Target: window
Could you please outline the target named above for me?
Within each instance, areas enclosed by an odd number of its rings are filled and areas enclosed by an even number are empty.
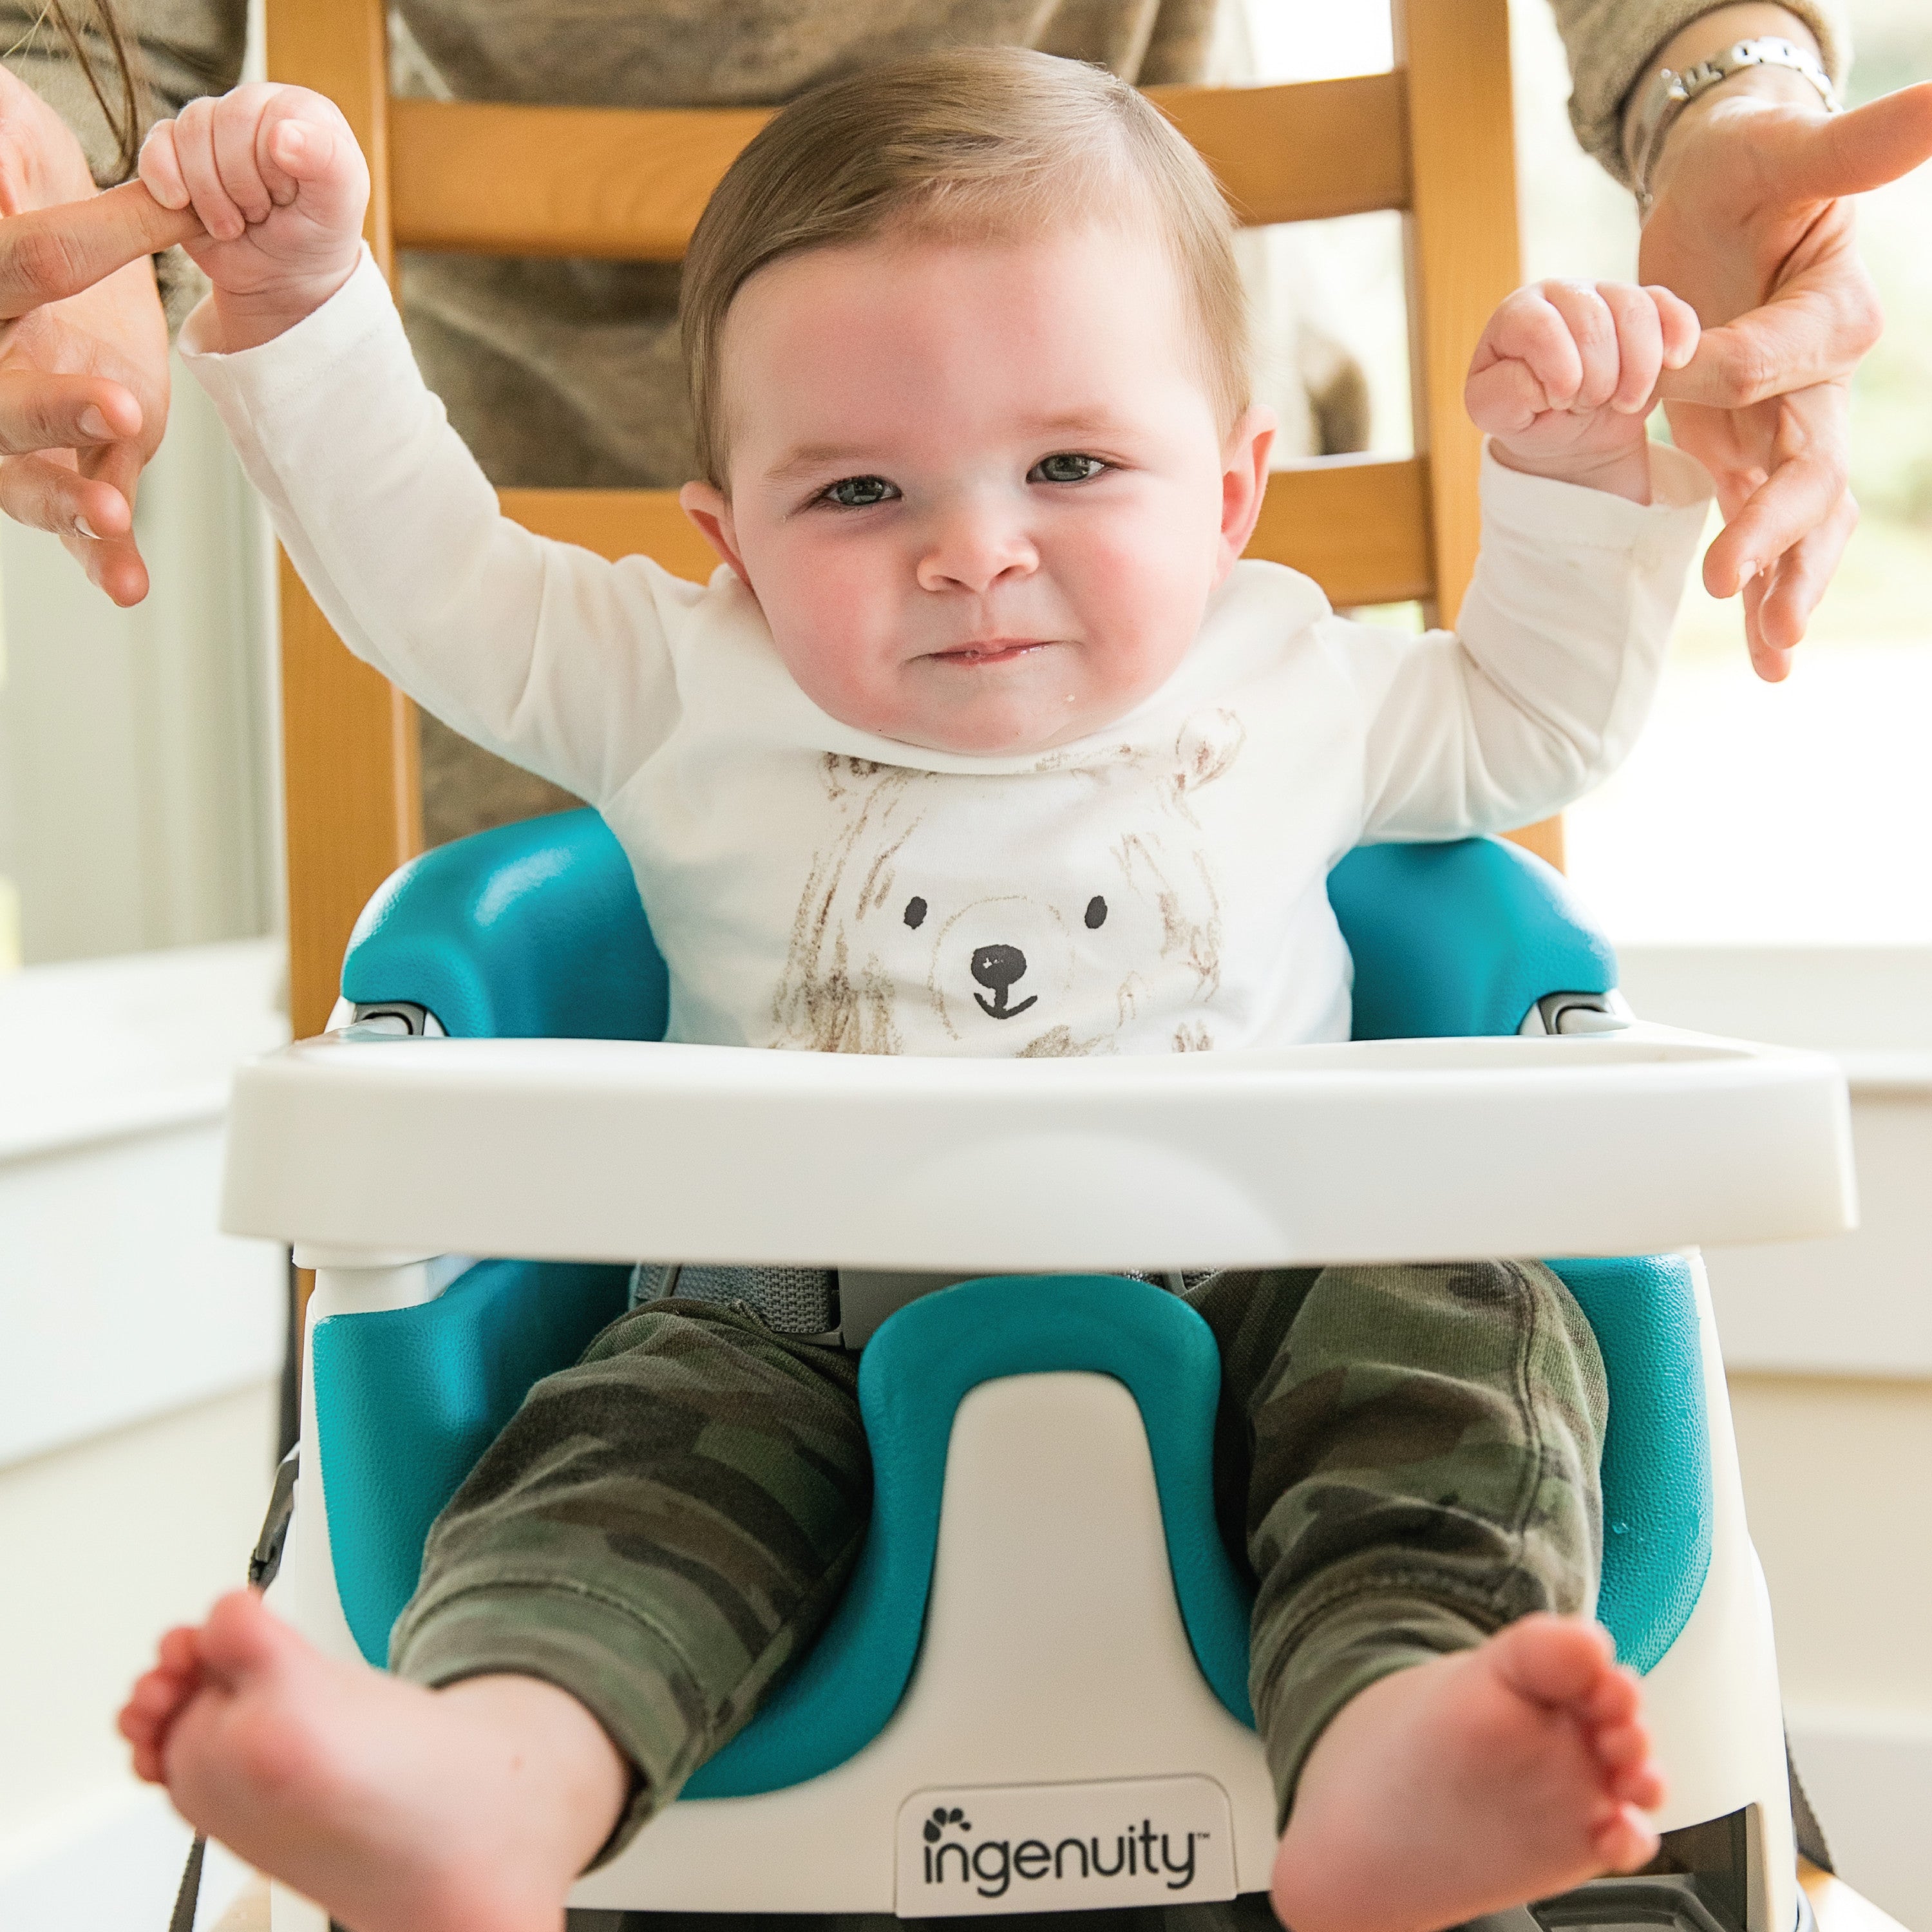
[[[1570,872],[1618,940],[1668,944],[1932,943],[1932,789],[1924,742],[1932,724],[1932,168],[1867,197],[1861,212],[1864,249],[1888,310],[1887,335],[1860,370],[1853,392],[1853,483],[1864,518],[1789,681],[1774,688],[1756,680],[1744,650],[1740,608],[1688,590],[1652,724],[1627,767],[1568,814]],[[1578,150],[1567,122],[1568,70],[1550,8],[1540,0],[1514,0],[1512,20],[1525,276],[1624,277],[1634,273],[1638,228],[1632,198]],[[1306,310],[1362,362],[1371,393],[1373,447],[1394,454],[1411,448],[1398,217],[1378,214],[1288,231],[1275,247],[1273,272],[1303,290]],[[1386,15],[1380,5],[1322,8],[1306,0],[1249,0],[1254,71],[1264,78],[1312,78],[1386,68],[1392,58]],[[1850,0],[1858,58],[1850,97],[1859,101],[1932,74],[1932,21],[1920,0]]]
[[[168,433],[136,502],[137,528],[154,584],[148,600],[133,611],[118,612],[87,582],[55,538],[0,521],[0,968],[257,936],[272,929],[277,912],[268,554],[261,518],[210,404],[178,365]]]

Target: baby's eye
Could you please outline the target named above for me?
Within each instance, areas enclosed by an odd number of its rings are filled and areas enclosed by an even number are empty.
[[[901,494],[888,480],[878,476],[869,476],[844,478],[828,487],[822,494],[823,500],[846,508],[868,507],[897,496]]]
[[[1028,481],[1060,484],[1078,483],[1088,480],[1108,466],[1101,460],[1080,454],[1062,452],[1052,454],[1040,461],[1029,473]]]

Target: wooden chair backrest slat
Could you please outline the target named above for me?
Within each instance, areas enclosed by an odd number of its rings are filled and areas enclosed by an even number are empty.
[[[1462,368],[1485,318],[1518,278],[1506,0],[1391,0],[1398,64],[1388,74],[1267,87],[1154,88],[1151,96],[1208,158],[1244,221],[1256,225],[1406,208],[1416,458],[1328,460],[1276,474],[1250,553],[1307,571],[1340,606],[1420,599],[1452,620],[1475,557],[1478,442],[1460,406]],[[331,94],[370,157],[374,188],[367,234],[386,273],[394,248],[609,259],[677,260],[712,185],[766,118],[764,112],[587,110],[391,99],[387,92],[386,0],[266,0],[270,74]],[[421,843],[414,712],[406,700],[344,652],[291,570],[281,577],[292,996],[297,1033],[314,1032],[326,1021],[350,927],[371,890]],[[708,575],[712,560],[667,491],[505,490],[505,507],[531,527],[614,556],[642,550],[681,575]],[[1519,836],[1560,860],[1559,824]]]
[[[390,214],[397,248],[491,254],[666,261],[681,260],[699,214],[733,159],[770,117],[765,110],[632,110],[398,99],[389,104]],[[1402,77],[1394,72],[1324,82],[1247,88],[1162,88],[1150,94],[1210,161],[1242,220],[1252,226],[1407,207],[1410,189]]]

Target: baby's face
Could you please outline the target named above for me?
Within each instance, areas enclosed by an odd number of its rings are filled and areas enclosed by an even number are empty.
[[[1090,226],[1010,243],[888,241],[785,257],[749,280],[730,310],[722,358],[730,428],[729,499],[705,484],[686,486],[686,505],[758,597],[784,663],[808,697],[842,722],[911,745],[968,754],[1022,753],[1078,739],[1123,715],[1166,680],[1190,648],[1209,597],[1244,547],[1258,505],[1272,419],[1256,410],[1224,444],[1190,336],[1173,269],[1155,239]]]

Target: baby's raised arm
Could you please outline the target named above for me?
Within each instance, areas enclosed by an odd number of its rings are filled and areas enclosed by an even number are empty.
[[[1708,478],[1682,452],[1648,442],[1646,427],[1663,374],[1688,363],[1700,338],[1695,314],[1666,289],[1548,280],[1510,295],[1490,320],[1472,358],[1465,396],[1470,416],[1490,440],[1483,479],[1483,549],[1456,627],[1418,640],[1353,630],[1350,657],[1369,700],[1364,826],[1372,837],[1427,839],[1499,829],[1558,811],[1606,777],[1628,752],[1647,712],[1708,495]]]
[[[263,84],[196,102],[149,134],[140,170],[150,194],[171,207],[191,206],[208,232],[187,248],[214,286],[181,338],[190,368],[212,395],[294,562],[344,642],[460,732],[598,803],[656,749],[677,717],[668,634],[696,593],[640,557],[612,564],[576,547],[542,539],[501,514],[494,490],[422,382],[386,289],[361,245],[369,172],[347,124],[331,101],[306,89]]]

